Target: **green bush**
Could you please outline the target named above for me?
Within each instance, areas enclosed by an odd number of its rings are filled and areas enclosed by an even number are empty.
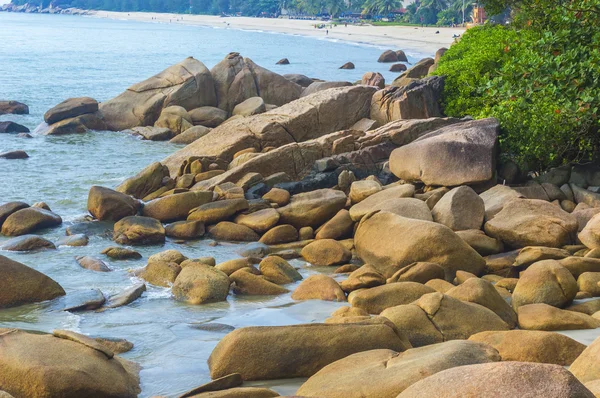
[[[526,21],[521,28],[497,26],[487,26],[470,29],[443,57],[435,74],[447,76],[444,100],[445,112],[450,116],[470,115],[476,118],[497,117],[501,125],[500,143],[503,155],[533,170],[541,171],[554,166],[574,161],[595,160],[600,146],[598,110],[600,106],[600,29],[600,13],[581,11],[576,2],[600,4],[600,0],[575,0],[570,3],[576,8],[557,7],[547,10],[542,23],[532,23],[523,13],[520,19]]]

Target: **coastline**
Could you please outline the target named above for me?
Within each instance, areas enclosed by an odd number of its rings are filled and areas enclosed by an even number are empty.
[[[127,12],[95,11],[90,17],[144,22],[165,23],[174,23],[186,25],[282,33],[317,38],[323,38],[398,50],[405,50],[432,55],[441,47],[449,47],[454,41],[453,35],[463,35],[465,28],[396,26],[369,26],[341,25],[328,29],[328,35],[324,29],[315,29],[314,24],[323,22],[311,20],[298,20],[267,18],[239,17],[224,17],[205,15],[193,15],[143,12]]]

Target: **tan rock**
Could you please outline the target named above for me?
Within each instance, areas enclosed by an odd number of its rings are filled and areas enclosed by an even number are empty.
[[[262,198],[270,202],[275,203],[279,206],[282,207],[288,204],[290,200],[290,196],[289,192],[283,189],[277,188],[273,188],[262,197]]]
[[[268,281],[278,284],[287,284],[303,279],[299,272],[286,261],[280,257],[276,256],[269,256],[260,261],[259,268],[261,273]]]
[[[230,199],[226,200],[221,200],[204,204],[190,211],[187,220],[190,221],[200,221],[206,224],[215,224],[229,219],[240,212],[248,209],[248,201],[245,199]]]
[[[284,224],[290,224],[298,228],[309,226],[315,228],[321,225],[330,219],[340,210],[345,206],[347,198],[343,192],[330,189],[322,189],[305,193],[297,194],[291,197],[289,204],[278,209],[281,217],[280,222]]]
[[[331,277],[324,275],[311,275],[296,288],[292,294],[292,299],[297,300],[316,300],[333,301],[342,302],[347,300],[345,294],[338,283]]]
[[[484,201],[477,195],[473,189],[467,186],[461,186],[451,190],[442,197],[432,209],[433,220],[446,226],[456,231],[460,231],[474,229],[480,229],[483,223],[485,212]]]
[[[204,191],[190,191],[176,194],[152,200],[144,205],[142,214],[147,217],[151,217],[164,222],[186,219],[191,210],[203,205],[211,202],[213,198],[212,192]]]
[[[136,215],[140,207],[140,203],[128,195],[115,191],[111,189],[98,186],[92,186],[89,192],[87,206],[89,212],[97,219],[101,221],[108,220],[113,221],[117,221],[124,217]]]
[[[415,282],[424,284],[433,279],[443,279],[445,276],[444,269],[437,264],[424,262],[416,262],[400,269],[387,279],[387,283],[404,282]]]
[[[424,295],[434,292],[434,289],[419,283],[411,282],[398,282],[352,292],[348,298],[349,303],[354,307],[361,308],[371,314],[379,314],[383,311],[388,308],[411,303],[418,299]]]
[[[392,199],[405,198],[409,198],[413,196],[415,191],[414,185],[408,184],[398,185],[398,186],[385,189],[382,191],[371,195],[361,201],[361,203],[353,205],[350,209],[350,216],[353,221],[359,221],[368,213],[377,209],[382,203]]]
[[[271,208],[272,209],[267,209],[259,210],[255,212],[248,214],[241,214],[236,217],[234,221],[238,224],[246,226],[252,229],[258,233],[262,233],[267,231],[276,225],[280,218],[279,214],[276,210]]]
[[[519,307],[518,311],[518,316],[519,328],[527,330],[543,330],[547,331],[564,330],[593,329],[600,327],[600,320],[597,320],[586,314],[572,311],[562,310],[547,304],[530,304]]]
[[[220,221],[218,224],[208,227],[208,232],[214,239],[226,241],[241,242],[250,242],[259,240],[259,235],[249,228],[241,225],[226,221]]]
[[[577,283],[575,279],[569,271],[563,267],[555,260],[543,260],[532,265],[523,272],[514,290],[512,300],[513,307],[516,309],[524,305],[531,304],[544,303],[557,307],[564,308],[572,302],[578,290]]]
[[[384,285],[386,281],[385,277],[372,267],[366,264],[349,274],[348,279],[343,281],[340,285],[345,292],[351,292],[360,289],[371,288],[377,286]]]
[[[213,267],[201,264],[186,265],[178,275],[172,288],[172,292],[176,300],[186,302],[190,304],[201,304],[222,301],[226,300],[229,290],[230,281],[226,274]]]
[[[354,227],[354,223],[350,216],[349,211],[345,209],[341,209],[335,216],[324,224],[317,230],[316,239],[344,239],[352,236]]]
[[[288,224],[284,224],[273,227],[269,230],[260,238],[259,242],[269,245],[280,244],[285,243],[294,242],[298,240],[298,230],[293,226]]]
[[[159,220],[148,217],[136,216],[130,216],[122,219],[114,225],[113,238],[114,241],[120,244],[127,245],[144,245],[159,244],[165,242],[165,230]]]
[[[337,241],[332,239],[320,239],[322,240],[317,240],[307,245],[302,249],[301,254],[304,259],[315,266],[327,266],[340,265],[348,262],[352,256],[350,251]]]
[[[277,295],[287,293],[288,290],[278,285],[267,280],[261,276],[252,274],[245,269],[241,269],[236,271],[230,275],[230,279],[234,283],[233,288],[233,292],[238,295]]]

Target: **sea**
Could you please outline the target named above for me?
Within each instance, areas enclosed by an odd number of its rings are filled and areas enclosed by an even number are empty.
[[[11,120],[33,129],[42,122],[45,111],[69,97],[90,96],[101,102],[114,97],[131,85],[151,76],[189,56],[193,56],[211,68],[232,50],[277,73],[298,73],[325,80],[358,81],[366,71],[381,72],[389,82],[397,75],[388,71],[389,65],[377,63],[378,57],[385,48],[332,40],[275,33],[62,15],[0,13],[0,100],[18,100],[29,105],[30,115],[2,115],[0,121]],[[148,289],[139,300],[127,306],[102,312],[69,313],[61,310],[61,300],[0,310],[0,327],[11,327],[48,332],[57,329],[67,329],[95,337],[124,338],[134,343],[134,349],[122,356],[141,365],[141,398],[157,395],[173,397],[210,380],[207,359],[217,342],[232,329],[246,326],[283,325],[322,321],[343,304],[317,301],[294,302],[288,294],[272,297],[237,297],[231,294],[226,302],[195,306],[173,301],[169,289],[148,285]],[[44,237],[55,241],[64,236],[67,227],[85,219],[87,195],[91,185],[114,187],[152,162],[160,160],[181,147],[170,143],[143,141],[120,132],[93,132],[80,135],[18,137],[10,133],[0,136],[0,151],[25,150],[30,157],[24,160],[0,160],[0,201],[45,202],[65,220],[62,227],[43,232]],[[86,247],[60,247],[56,250],[22,254],[0,251],[4,255],[45,273],[61,284],[69,295],[92,289],[100,289],[107,297],[140,282],[130,272],[145,266],[147,257],[162,250],[177,249],[190,258],[213,256],[219,262],[239,257],[240,245],[230,244],[209,245],[209,239],[179,244],[169,241],[164,245],[138,248],[144,259],[112,262],[99,253],[115,243],[110,240],[111,224],[98,223]],[[303,380],[294,379],[249,383],[258,386],[268,386],[283,395],[293,395]],[[85,270],[76,263],[75,255],[102,258],[114,271],[103,273]],[[301,261],[293,260],[304,277],[318,273],[332,274],[331,269],[312,267]],[[579,330],[568,334],[589,344],[599,333]],[[434,54],[407,52],[410,63]],[[355,70],[337,69],[349,60],[357,66]],[[284,56],[290,60],[291,65],[275,65]],[[0,245],[8,239],[0,235]],[[285,287],[292,291],[297,283]]]

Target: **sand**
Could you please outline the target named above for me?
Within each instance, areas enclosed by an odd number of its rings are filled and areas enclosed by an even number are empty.
[[[212,26],[221,28],[266,31],[315,37],[326,37],[333,40],[341,40],[378,46],[384,48],[407,50],[432,55],[441,47],[449,47],[454,41],[453,35],[462,35],[464,28],[447,28],[431,27],[427,28],[403,26],[370,26],[340,25],[328,29],[328,35],[325,29],[316,29],[313,25],[325,23],[321,21],[241,17],[224,17],[201,15],[192,15],[134,12],[117,12],[97,11],[93,17],[163,23],[176,23],[190,25]]]

